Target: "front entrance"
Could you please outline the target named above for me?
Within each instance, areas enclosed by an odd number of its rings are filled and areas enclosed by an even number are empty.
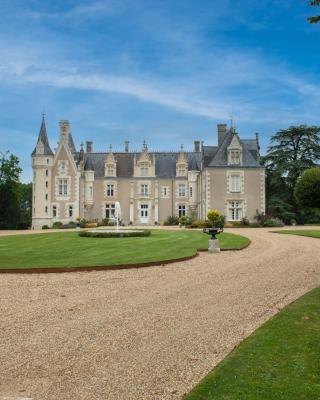
[[[141,204],[140,207],[140,222],[144,224],[147,224],[149,220],[149,205],[147,204]]]

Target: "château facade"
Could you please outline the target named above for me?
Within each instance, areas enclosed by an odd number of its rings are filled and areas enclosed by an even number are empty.
[[[196,219],[205,219],[208,211],[214,207],[225,214],[227,221],[239,221],[245,216],[252,222],[257,211],[261,213],[265,213],[265,170],[260,161],[258,135],[253,139],[240,139],[234,128],[227,128],[227,124],[218,124],[217,129],[217,146],[207,146],[199,141],[194,141],[194,151],[184,151],[183,147],[177,152],[150,152],[145,142],[140,152],[129,151],[129,142],[126,140],[123,152],[113,152],[111,146],[107,153],[93,152],[93,143],[88,141],[85,148],[76,149],[70,129],[69,121],[64,120],[60,121],[60,138],[58,148],[53,152],[49,144],[44,117],[43,118],[36,146],[31,156],[33,172],[33,200],[32,229],[40,229],[44,225],[52,225],[56,220],[66,223],[79,217],[88,220],[100,220],[114,217],[116,201],[120,203],[123,223],[137,225],[162,223],[171,215],[181,216],[188,215]]]

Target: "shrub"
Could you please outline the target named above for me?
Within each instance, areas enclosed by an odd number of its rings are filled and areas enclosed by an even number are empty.
[[[320,208],[320,167],[317,167],[306,170],[303,174],[298,180],[295,187],[294,192],[295,197],[298,203],[301,207]]]
[[[104,218],[105,219],[101,219],[103,220],[101,221],[96,224],[99,226],[108,226],[109,220],[108,218]]]
[[[105,232],[100,232],[84,231],[80,231],[79,234],[80,237],[102,238],[113,238],[134,237],[146,237],[151,235],[151,230],[143,230],[139,231],[131,231],[123,232],[119,231]]]
[[[98,224],[95,222],[89,222],[91,223],[87,223],[83,226],[86,228],[93,228],[97,227]]]
[[[47,225],[43,225],[42,228],[44,230],[49,229],[49,226]]]
[[[179,223],[179,218],[176,216],[170,216],[164,221],[164,225],[167,226],[178,225]]]
[[[225,216],[218,211],[219,210],[213,209],[207,213],[207,217],[212,227],[219,228],[223,228],[225,223]]]
[[[249,224],[251,225],[250,226],[254,228],[262,227],[262,225],[258,222],[253,222]]]
[[[284,225],[283,221],[282,221],[278,218],[270,218],[265,221],[263,226],[268,227],[283,227]]]
[[[181,224],[183,226],[189,226],[191,223],[191,219],[187,216],[183,216],[179,218],[179,224]]]
[[[52,224],[52,228],[57,229],[61,228],[63,225],[64,224],[60,221],[56,221]]]
[[[241,225],[244,226],[249,226],[250,224],[250,223],[247,217],[243,217],[240,222]]]

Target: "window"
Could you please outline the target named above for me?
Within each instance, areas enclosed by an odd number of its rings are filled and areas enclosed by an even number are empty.
[[[185,197],[186,193],[185,184],[179,184],[178,196],[181,197]]]
[[[48,198],[48,194],[45,194],[45,199],[47,202]]]
[[[186,172],[185,166],[183,165],[179,165],[178,168],[178,176],[184,176]]]
[[[191,186],[189,190],[190,194],[190,197],[194,196],[193,195],[193,189]]]
[[[233,164],[237,165],[240,164],[240,151],[238,150],[230,150],[230,163]]]
[[[186,206],[184,205],[179,205],[178,208],[178,214],[179,218],[186,215]]]
[[[240,179],[240,175],[231,175],[230,178],[230,192],[234,192],[236,193],[241,191],[240,188],[241,185],[239,184],[241,183]]]
[[[113,203],[111,204],[106,204],[105,211],[105,217],[109,219],[114,218],[115,216],[115,204]]]
[[[48,176],[48,170],[46,168],[46,172],[45,173],[47,178]]]
[[[140,213],[141,217],[143,218],[147,218],[148,216],[148,204],[141,204]]]
[[[72,205],[68,207],[68,213],[69,217],[73,217],[73,206]]]
[[[140,164],[140,176],[148,176],[148,164],[144,163],[142,164]]]
[[[46,188],[48,188],[48,182],[47,180],[45,184]]]
[[[109,197],[113,197],[114,195],[114,185],[112,184],[107,184],[107,196]]]
[[[47,159],[47,164],[49,164],[49,159]]]
[[[140,188],[141,189],[140,194],[144,196],[148,195],[148,185],[146,184],[142,184]]]
[[[89,188],[89,195],[91,199],[93,196],[93,188],[91,185]]]
[[[164,198],[168,198],[169,196],[169,187],[165,186],[163,186],[162,189],[162,197]]]
[[[65,172],[66,166],[65,161],[61,161],[61,172],[63,175],[66,171]]]
[[[52,209],[52,215],[53,217],[57,217],[57,206],[53,206]]]
[[[233,221],[237,221],[241,220],[242,216],[242,203],[239,201],[232,201],[230,202],[229,203],[229,220]]]
[[[68,194],[68,180],[66,179],[59,179],[58,188],[58,192],[60,196],[67,196]]]
[[[33,171],[33,180],[37,179],[36,178],[36,171]]]
[[[107,168],[107,176],[113,176],[114,174],[114,167],[112,165],[108,165]]]
[[[46,205],[45,210],[46,215],[48,212],[48,207]]]

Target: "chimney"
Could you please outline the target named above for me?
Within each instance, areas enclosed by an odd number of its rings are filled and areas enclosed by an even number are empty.
[[[124,143],[124,146],[125,152],[129,152],[129,141],[126,140]]]
[[[194,141],[194,151],[196,152],[200,152],[200,141]]]
[[[222,146],[221,145],[223,142],[227,133],[227,124],[217,124],[218,142],[218,146]]]
[[[93,149],[93,142],[91,141],[86,141],[86,152],[88,153],[92,153]]]
[[[60,131],[60,135],[61,139],[67,140],[65,139],[67,139],[70,132],[69,120],[61,120],[59,121]]]

